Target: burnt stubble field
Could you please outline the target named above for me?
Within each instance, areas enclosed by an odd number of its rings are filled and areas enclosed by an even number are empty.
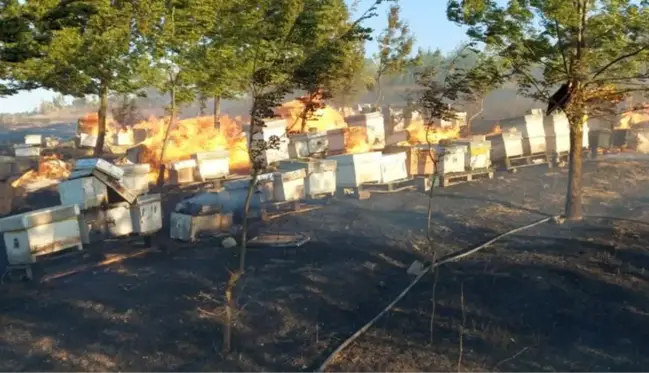
[[[223,292],[229,269],[237,267],[237,251],[223,249],[216,238],[185,245],[163,238],[165,251],[39,285],[8,283],[0,287],[0,371],[48,370],[87,371],[248,371],[269,370],[304,371],[316,369],[338,345],[379,312],[413,280],[405,271],[413,260],[429,261],[434,255],[426,240],[427,196],[413,191],[390,194],[373,194],[370,200],[360,201],[338,198],[319,210],[281,217],[262,228],[266,232],[305,232],[313,240],[299,249],[259,249],[248,252],[248,271],[240,285],[233,354],[220,355],[223,314]],[[342,371],[461,371],[644,370],[649,364],[644,341],[649,340],[649,225],[597,217],[563,225],[545,224],[509,237],[464,260],[441,267],[437,275],[426,275],[397,306],[337,357],[328,369]],[[562,212],[568,170],[535,165],[516,174],[497,173],[495,179],[439,189],[434,200],[434,248],[438,256],[473,247],[505,231]],[[619,217],[649,222],[649,160],[602,160],[584,164],[586,215]],[[87,249],[95,255],[135,250],[137,242],[122,239]]]

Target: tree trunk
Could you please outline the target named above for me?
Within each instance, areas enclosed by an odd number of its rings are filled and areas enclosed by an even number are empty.
[[[222,96],[218,95],[214,97],[213,111],[214,119],[214,126],[216,129],[220,129],[220,122],[219,117],[221,109],[221,97]]]
[[[571,123],[570,134],[569,176],[568,187],[565,210],[565,217],[569,220],[579,220],[583,218],[582,201],[582,187],[583,135],[583,130],[584,116],[575,123]]]
[[[225,313],[226,317],[223,334],[223,338],[222,353],[227,354],[231,351],[232,345],[232,328],[234,320],[234,315],[236,307],[234,294],[236,290],[236,286],[239,280],[245,274],[245,263],[247,250],[248,222],[249,209],[257,180],[259,171],[254,160],[256,155],[253,151],[252,147],[252,143],[253,136],[256,132],[256,125],[257,121],[254,117],[255,113],[255,103],[253,100],[253,107],[251,111],[251,116],[249,136],[249,156],[252,167],[251,179],[248,188],[244,204],[243,215],[242,230],[240,242],[240,260],[238,270],[231,273],[229,281],[225,291]]]
[[[483,113],[484,109],[484,96],[480,101],[480,106],[479,110],[470,117],[467,122],[467,134],[470,135],[472,134],[472,124],[473,120]]]
[[[173,125],[175,124],[176,108],[176,89],[175,85],[172,85],[170,94],[171,98],[170,103],[170,118],[166,130],[162,146],[159,163],[159,173],[156,185],[161,188],[164,185],[166,168],[164,162],[164,157],[170,134],[173,129]]]
[[[98,132],[96,145],[94,150],[94,154],[97,158],[102,155],[105,141],[107,122],[108,98],[108,90],[104,82],[102,82],[100,87],[99,94],[98,126]]]

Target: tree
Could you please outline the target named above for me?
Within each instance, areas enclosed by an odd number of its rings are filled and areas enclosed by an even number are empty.
[[[505,6],[494,0],[450,0],[447,11],[449,19],[461,25],[469,27],[467,34],[473,41],[483,43],[504,60],[511,76],[518,82],[522,94],[532,98],[550,100],[549,110],[555,108],[564,111],[570,123],[570,142],[569,179],[565,210],[566,219],[577,220],[582,218],[582,150],[583,126],[588,116],[593,117],[611,110],[615,103],[634,93],[646,93],[648,87],[642,83],[647,79],[646,63],[649,53],[649,4],[645,1],[635,2],[623,0],[577,0],[569,1],[555,0],[511,1]],[[560,94],[550,95],[560,85]]]
[[[164,162],[165,153],[170,134],[174,129],[179,104],[191,102],[196,98],[198,77],[192,60],[195,47],[204,37],[211,24],[209,18],[212,14],[213,8],[219,4],[211,0],[193,1],[189,2],[180,0],[150,0],[151,15],[146,27],[142,29],[144,39],[147,47],[146,51],[153,69],[149,79],[155,86],[170,97],[170,104],[168,108],[169,120],[166,129],[160,156],[160,167],[158,176],[157,185],[162,186],[164,182],[166,168]]]
[[[395,4],[390,7],[388,14],[388,24],[386,28],[379,37],[379,50],[377,59],[378,64],[375,77],[376,106],[379,106],[383,100],[382,81],[384,77],[404,72],[407,68],[418,65],[421,59],[420,54],[413,58],[412,56],[415,39],[411,34],[408,24],[401,19],[399,5]]]
[[[52,1],[42,0],[33,0],[26,3],[37,13],[42,15],[43,24],[47,24],[47,29],[53,30],[50,42],[41,52],[41,56],[29,60],[22,67],[20,77],[24,80],[75,97],[81,97],[92,94],[99,97],[98,115],[99,119],[98,136],[94,155],[101,155],[104,146],[108,108],[108,97],[111,92],[126,93],[133,92],[143,87],[145,82],[140,79],[142,72],[146,67],[134,29],[140,21],[139,17],[143,10],[137,1],[126,1],[104,0],[86,1],[78,0],[56,2],[52,7]]]
[[[240,259],[238,269],[232,271],[225,293],[226,303],[226,320],[223,348],[224,352],[229,352],[231,347],[232,318],[235,307],[233,294],[240,279],[245,272],[248,216],[252,196],[259,175],[267,169],[263,152],[278,146],[279,138],[273,137],[268,142],[258,139],[265,126],[264,120],[274,116],[273,109],[279,105],[286,95],[301,87],[314,87],[319,80],[319,74],[306,74],[307,66],[315,67],[313,56],[317,55],[323,59],[318,69],[334,66],[335,57],[326,53],[338,53],[339,49],[332,47],[335,43],[359,40],[367,37],[368,30],[360,26],[361,22],[374,14],[375,6],[383,0],[376,0],[372,7],[357,21],[349,24],[348,29],[342,33],[333,32],[329,34],[331,40],[317,48],[313,47],[311,37],[319,30],[325,29],[324,21],[315,14],[322,2],[318,0],[286,0],[268,1],[234,0],[230,2],[233,24],[237,26],[238,42],[243,45],[240,63],[245,65],[249,71],[247,84],[252,102],[250,111],[249,144],[249,155],[251,167],[251,178],[244,204],[242,233],[240,239]]]
[[[0,0],[0,80],[4,80],[8,83],[0,83],[0,97],[14,94],[22,89],[32,89],[37,87],[33,82],[18,81],[15,69],[23,63],[31,59],[42,56],[41,49],[51,41],[51,31],[45,26],[49,26],[48,22],[43,22],[33,8],[17,0]],[[62,23],[61,15],[53,14],[47,19],[51,23]]]
[[[237,43],[235,30],[238,25],[232,24],[235,18],[227,8],[211,7],[212,14],[210,18],[211,22],[207,26],[203,41],[198,43],[192,53],[193,64],[197,87],[201,100],[201,105],[205,105],[208,97],[213,98],[213,104],[212,113],[214,117],[214,124],[218,129],[221,103],[221,99],[230,99],[234,98],[246,89],[245,85],[248,71],[245,65],[233,61],[241,61],[242,53],[241,44]]]
[[[306,91],[307,95],[303,98],[304,108],[299,118],[300,124],[300,131],[304,132],[306,122],[313,113],[324,105],[324,101],[333,97],[335,93],[353,89],[352,85],[356,77],[361,73],[364,66],[364,40],[341,37],[353,27],[346,4],[343,0],[328,0],[319,2],[306,2],[302,22],[313,26],[299,29],[302,34],[298,36],[310,41],[305,47],[306,58],[296,70],[294,74],[295,88]]]

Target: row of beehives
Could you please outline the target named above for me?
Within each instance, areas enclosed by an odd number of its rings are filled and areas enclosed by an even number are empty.
[[[144,172],[148,174],[148,165],[130,165],[118,167],[102,159],[83,159],[77,161],[70,177],[58,185],[59,194],[61,205],[11,216],[0,219],[0,232],[3,232],[8,261],[11,266],[21,266],[33,264],[38,256],[76,247],[81,250],[83,245],[104,240],[108,238],[125,236],[135,234],[147,236],[158,231],[162,228],[161,198],[159,194],[148,194],[148,180],[142,184],[140,175]]]

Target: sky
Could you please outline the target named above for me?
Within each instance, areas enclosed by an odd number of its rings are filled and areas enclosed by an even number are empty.
[[[450,51],[467,39],[463,29],[448,21],[446,17],[446,0],[400,0],[402,11],[402,18],[408,22],[412,32],[416,37],[416,46],[425,49],[434,49],[438,48],[445,52]],[[25,91],[10,97],[0,98],[0,113],[11,113],[28,112],[38,107],[41,101],[50,100],[55,96],[54,92],[40,89],[31,91]],[[384,4],[378,11],[379,15],[369,20],[364,24],[374,29],[377,35],[386,26],[388,4]],[[373,0],[361,0],[358,6],[358,13],[364,12],[373,2]],[[370,41],[366,48],[369,57],[377,51],[376,41]]]

